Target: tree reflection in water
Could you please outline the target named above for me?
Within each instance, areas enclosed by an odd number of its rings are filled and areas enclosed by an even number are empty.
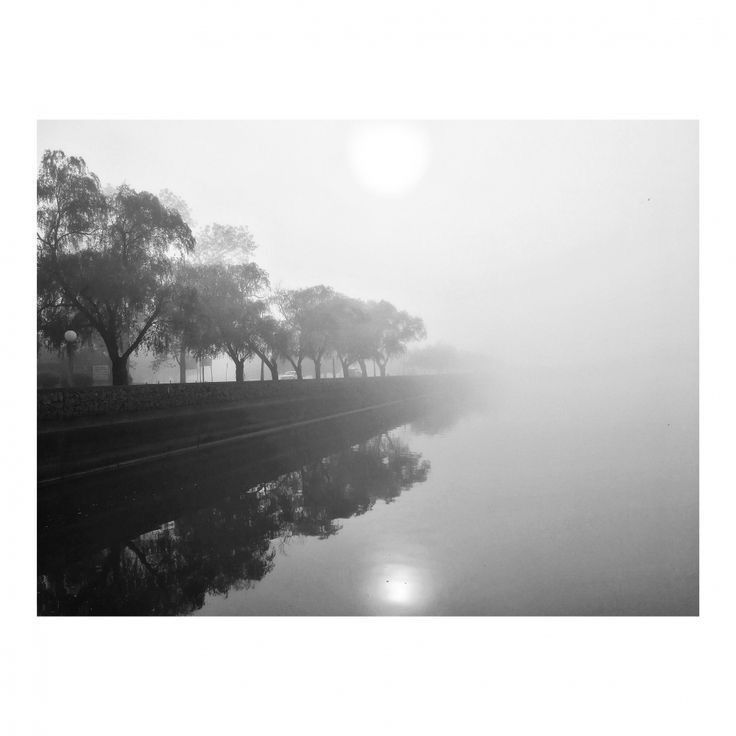
[[[412,431],[417,434],[428,435],[434,435],[443,434],[454,428],[461,419],[472,414],[481,414],[488,410],[489,406],[488,392],[480,389],[472,392],[457,392],[453,397],[453,401],[438,401],[428,403],[420,414],[412,420],[410,426]]]
[[[201,608],[208,594],[228,595],[229,591],[248,588],[261,579],[274,567],[277,547],[293,536],[314,536],[324,539],[340,531],[339,521],[368,512],[377,501],[391,502],[411,486],[426,480],[431,465],[392,432],[384,432],[341,452],[332,454],[218,502],[216,506],[187,515],[132,540],[116,544],[79,562],[44,571],[39,578],[39,614],[160,615],[186,614]]]

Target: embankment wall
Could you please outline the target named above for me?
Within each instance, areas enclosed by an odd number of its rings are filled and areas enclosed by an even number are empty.
[[[276,400],[295,401],[320,397],[332,401],[339,399],[361,399],[369,397],[385,400],[402,395],[419,393],[447,384],[448,376],[394,376],[390,377],[309,380],[227,382],[184,384],[150,384],[123,386],[108,386],[53,389],[39,389],[37,393],[37,416],[39,423],[82,418],[114,416],[191,407],[209,407],[235,402],[252,402]]]
[[[275,431],[298,424],[424,396],[444,396],[459,390],[458,379],[447,376],[419,376],[415,377],[356,378],[282,382],[104,387],[68,390],[67,397],[51,396],[56,391],[39,391],[38,456],[38,480],[57,478],[178,451],[190,451],[212,443],[265,431]]]

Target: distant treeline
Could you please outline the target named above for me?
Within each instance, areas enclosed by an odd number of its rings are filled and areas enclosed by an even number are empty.
[[[404,366],[409,372],[416,373],[481,372],[486,371],[488,366],[488,357],[482,353],[462,350],[450,345],[439,343],[416,348],[409,351],[404,360]]]
[[[113,385],[129,383],[128,361],[131,355],[144,348],[162,356],[172,356],[179,362],[181,382],[186,382],[186,355],[204,358],[225,354],[234,362],[236,381],[243,381],[245,361],[256,356],[267,366],[273,380],[279,380],[278,361],[288,361],[301,380],[303,360],[313,361],[317,380],[321,377],[322,361],[336,356],[346,378],[355,363],[367,377],[366,361],[374,360],[383,377],[390,359],[405,352],[408,342],[425,338],[424,322],[384,300],[364,301],[346,296],[324,285],[288,290],[271,290],[268,274],[250,258],[256,246],[251,234],[246,227],[211,224],[196,232],[186,203],[165,189],[158,196],[123,185],[116,188],[103,187],[81,158],[47,149],[40,164],[37,185],[38,344],[60,350],[70,329],[78,335],[76,344],[103,343],[111,361]]]

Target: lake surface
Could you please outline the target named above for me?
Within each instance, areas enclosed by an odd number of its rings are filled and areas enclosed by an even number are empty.
[[[349,615],[696,615],[698,611],[698,449],[696,404],[602,394],[597,389],[521,383],[494,400],[495,390],[474,390],[462,396],[419,402],[268,441],[268,446],[237,446],[112,476],[102,476],[39,495],[39,563],[38,608],[40,614]]]

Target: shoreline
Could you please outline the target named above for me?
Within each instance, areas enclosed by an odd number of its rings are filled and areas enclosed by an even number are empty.
[[[229,390],[226,396],[240,396],[239,400],[222,398],[222,384],[195,384],[191,386],[213,386],[215,393],[210,404],[177,405],[150,410],[79,416],[47,422],[39,421],[37,432],[37,465],[39,486],[193,451],[203,447],[213,447],[237,440],[278,432],[293,427],[316,425],[322,421],[390,406],[414,399],[423,399],[460,392],[468,384],[454,376],[381,377],[380,378],[264,383],[269,388],[252,391],[248,384],[224,384]],[[76,390],[91,392],[93,400],[101,397],[104,403],[108,396],[131,396],[139,386],[126,387],[103,387],[106,391],[93,388]],[[155,397],[164,400],[172,395],[161,385]],[[184,393],[180,389],[173,397],[179,401]],[[251,398],[242,397],[247,391]],[[197,399],[203,395],[199,389]]]

